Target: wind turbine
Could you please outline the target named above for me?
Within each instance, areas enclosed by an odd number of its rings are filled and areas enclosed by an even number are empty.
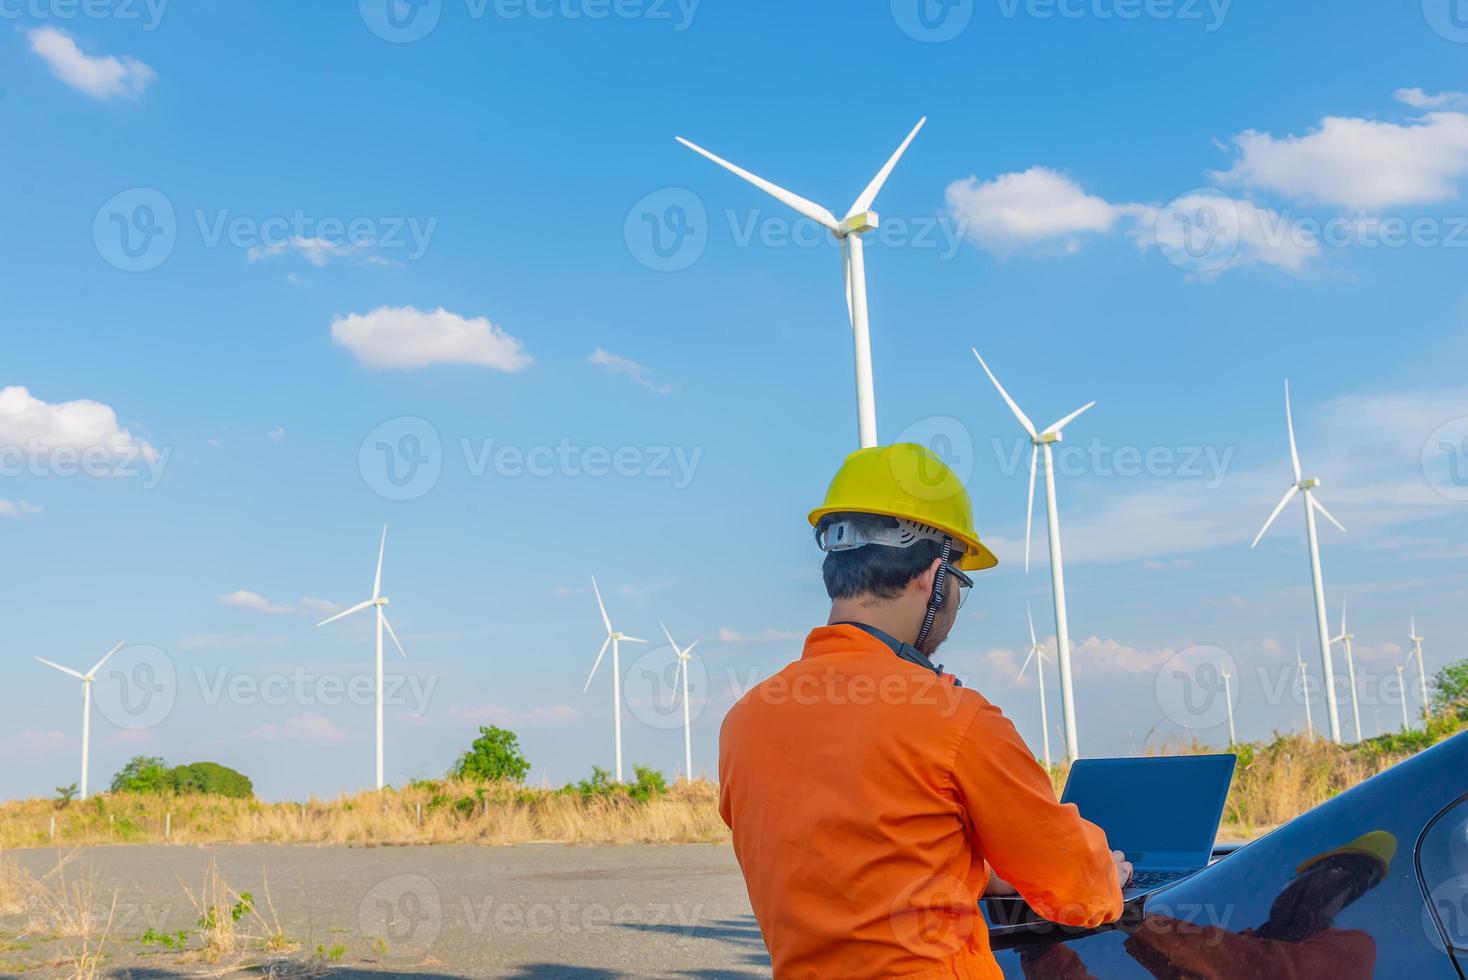
[[[1363,737],[1360,716],[1355,672],[1353,660],[1352,645],[1354,634],[1350,633],[1347,627],[1346,612],[1346,599],[1342,600],[1341,634],[1331,640],[1332,645],[1338,642],[1343,644],[1345,654],[1349,680],[1356,741],[1361,742]]]
[[[644,644],[648,641],[627,635],[613,629],[594,576],[591,576],[593,587],[607,634],[582,692],[587,691],[609,645],[613,652],[612,670],[614,709],[615,773],[617,783],[623,782],[621,722],[620,665],[619,650],[620,642]]]
[[[1410,724],[1407,706],[1407,700],[1403,665],[1399,663],[1395,666],[1398,682],[1398,689],[1400,693],[1400,699],[1402,714],[1402,731],[1405,732],[1410,729]]]
[[[1302,691],[1306,716],[1308,734],[1313,739],[1315,732],[1311,710],[1310,688],[1308,670],[1301,651],[1301,645],[1297,639],[1297,664],[1302,687]]]
[[[1344,533],[1344,528],[1314,496],[1314,491],[1321,485],[1319,479],[1303,477],[1293,426],[1288,380],[1285,384],[1286,415],[1292,468],[1294,480],[1252,543],[1251,548],[1256,546],[1295,494],[1302,495],[1304,506],[1319,648],[1321,653],[1325,694],[1331,740],[1338,745],[1341,741],[1340,726],[1334,686],[1334,671],[1332,661],[1323,582],[1320,563],[1316,517],[1317,511]]]
[[[894,168],[927,120],[923,117],[849,209],[845,217],[839,220],[826,208],[761,178],[680,137],[678,142],[764,191],[802,215],[827,228],[842,244],[846,300],[853,333],[860,448],[877,446],[877,430],[862,236],[879,228],[879,216],[871,207]]]
[[[1048,726],[1047,708],[1044,681],[1044,660],[1048,657],[1045,649],[1037,640],[1031,612],[1027,603],[1027,617],[1029,621],[1030,645],[1027,657],[1018,674],[1021,678],[1032,660],[1036,661],[1044,758],[1047,773],[1052,767],[1052,762]]]
[[[1234,713],[1231,690],[1231,675],[1225,668],[1222,672],[1222,678],[1224,682],[1229,736],[1229,746],[1233,747],[1237,742],[1235,730]]]
[[[1047,522],[1061,692],[1067,759],[1073,761],[1079,757],[1074,707],[1069,633],[1055,481],[1053,446],[1063,440],[1063,428],[1096,404],[1093,400],[1039,432],[1000,383],[975,348],[975,357],[1032,442],[1032,448],[1026,525],[1025,566],[1028,573],[1030,558],[1030,541],[1038,458],[1044,455]]]
[[[1417,634],[1414,612],[1412,616],[1409,639],[1413,646],[1413,655],[1416,659],[1422,702],[1422,710],[1425,730],[1430,716],[1428,689],[1422,650],[1423,637]]]
[[[92,684],[99,670],[124,644],[119,642],[101,658],[89,672],[83,674],[40,657],[34,658],[43,664],[82,681],[83,685],[83,712],[81,773],[79,787],[79,798],[84,800],[88,797],[89,775],[89,749],[91,696]]]
[[[688,663],[692,658],[692,651],[697,645],[697,640],[687,648],[680,648],[672,638],[666,626],[660,622],[662,628],[677,657],[677,669],[681,675],[684,724],[685,758],[685,779],[691,781],[691,723],[689,701]],[[675,686],[675,701],[677,697],[677,691]]]
[[[383,667],[383,635],[385,629],[402,657],[406,659],[406,652],[385,614],[385,607],[390,600],[381,594],[381,586],[383,559],[387,529],[385,524],[382,533],[371,598],[317,623],[318,628],[368,608],[375,609],[375,668],[376,690],[375,709],[376,731],[376,789],[384,789],[384,690]]]

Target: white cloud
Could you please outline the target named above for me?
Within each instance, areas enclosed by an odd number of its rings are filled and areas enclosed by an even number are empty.
[[[43,508],[24,500],[13,500],[0,498],[0,518],[18,519],[43,513]]]
[[[266,438],[273,442],[280,442],[285,440],[287,434],[283,427],[278,426],[266,433]]]
[[[331,259],[353,254],[359,247],[341,242],[335,242],[327,239],[293,236],[289,240],[268,245],[259,245],[251,247],[247,252],[248,261],[252,263],[290,253],[299,255],[316,268],[324,268]]]
[[[1187,255],[1188,246],[1199,244],[1190,238],[1200,233],[1194,229],[1216,228],[1217,238],[1205,239],[1206,247],[1217,254],[1204,253],[1205,274],[1216,274],[1230,268],[1265,265],[1298,274],[1321,253],[1321,246],[1312,229],[1271,209],[1246,200],[1215,193],[1201,192],[1179,196],[1162,209],[1149,206],[1134,208],[1136,223],[1130,233],[1142,249],[1160,245],[1175,256]]]
[[[776,630],[771,627],[756,633],[743,633],[727,627],[721,627],[718,634],[719,643],[740,644],[796,641],[805,639],[805,634],[797,632]]]
[[[447,716],[452,722],[505,727],[559,727],[574,724],[580,719],[579,710],[567,705],[556,705],[518,709],[492,704],[484,704],[475,706],[455,706],[448,709]]]
[[[485,318],[468,319],[440,308],[427,313],[412,307],[382,307],[367,313],[335,318],[330,328],[334,342],[350,350],[362,365],[373,368],[394,369],[415,369],[437,364],[469,364],[515,373],[532,365],[534,360],[523,351],[522,341],[509,335]]]
[[[1236,135],[1232,141],[1239,154],[1231,169],[1211,175],[1221,181],[1280,194],[1292,200],[1366,210],[1453,200],[1459,196],[1458,183],[1468,171],[1468,114],[1438,110],[1404,124],[1345,117],[1325,117],[1316,129],[1304,135],[1279,137],[1251,130]]]
[[[280,604],[273,604],[259,594],[248,590],[239,590],[216,597],[218,602],[224,605],[249,611],[270,614],[287,614],[294,611],[290,605]]]
[[[41,27],[27,32],[31,50],[43,59],[54,76],[70,86],[94,98],[108,100],[117,97],[138,98],[157,74],[147,65],[132,57],[92,56],[85,54],[68,34],[54,27]]]
[[[0,390],[0,443],[25,448],[45,449],[68,448],[79,450],[102,449],[115,456],[142,457],[150,461],[158,459],[158,453],[151,445],[119,425],[115,411],[103,403],[87,400],[51,404],[36,398],[23,386],[11,386]]]
[[[1023,172],[1011,172],[982,183],[975,175],[952,183],[945,192],[949,210],[961,224],[967,237],[982,248],[1003,252],[1063,239],[1068,251],[1077,248],[1083,235],[1105,233],[1132,208],[1113,204],[1085,192],[1079,184],[1063,174],[1042,166],[1035,166]]]
[[[48,730],[44,731],[27,729],[0,739],[0,753],[11,759],[48,754],[70,749],[74,743],[72,738],[59,730]]]
[[[345,739],[346,733],[343,728],[323,716],[313,713],[306,713],[291,718],[282,725],[266,724],[245,733],[247,739],[255,741],[282,742],[304,742],[319,745],[340,745]]]
[[[588,359],[590,363],[603,367],[608,373],[624,375],[635,383],[661,395],[669,394],[672,390],[671,385],[654,383],[651,378],[651,371],[648,367],[629,359],[609,352],[598,347]]]
[[[300,608],[309,613],[324,615],[332,615],[347,607],[344,603],[308,596],[300,599]]]
[[[1450,91],[1430,94],[1419,88],[1400,88],[1394,94],[1396,99],[1412,107],[1422,109],[1445,108],[1461,108],[1468,107],[1468,93]]]

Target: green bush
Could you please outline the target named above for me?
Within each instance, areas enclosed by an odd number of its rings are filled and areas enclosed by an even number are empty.
[[[168,768],[163,758],[155,757],[137,756],[128,762],[112,779],[110,786],[111,792],[148,793],[159,794],[172,791]]]
[[[253,785],[249,778],[234,770],[216,763],[200,762],[176,767],[169,772],[169,778],[175,793],[184,794],[212,794],[235,798],[249,798],[253,796]]]
[[[503,781],[520,783],[529,772],[530,765],[519,749],[517,736],[513,732],[496,727],[481,727],[479,737],[474,740],[469,750],[462,754],[449,773],[450,777],[491,782]]]
[[[646,802],[654,797],[663,795],[667,790],[667,782],[663,773],[645,766],[635,765],[634,770],[636,777],[636,781],[628,790],[629,795],[634,799],[640,802]]]

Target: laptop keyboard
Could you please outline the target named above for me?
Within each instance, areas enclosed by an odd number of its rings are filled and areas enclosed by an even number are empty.
[[[1186,876],[1187,872],[1154,870],[1152,871],[1135,871],[1131,880],[1128,884],[1127,888],[1155,888]]]

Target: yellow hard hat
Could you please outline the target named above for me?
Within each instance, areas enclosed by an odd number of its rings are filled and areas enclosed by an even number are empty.
[[[965,550],[957,566],[967,572],[995,567],[999,561],[976,535],[968,493],[957,475],[936,455],[919,444],[902,443],[891,446],[868,448],[850,454],[830,484],[824,503],[808,515],[811,526],[818,526],[822,518],[830,514],[847,512],[888,516],[929,526],[952,536]]]
[[[1339,855],[1355,854],[1374,858],[1380,862],[1383,874],[1388,870],[1397,850],[1397,838],[1387,831],[1376,830],[1367,833],[1339,847],[1315,856],[1301,863],[1297,869],[1297,873],[1301,873],[1329,858]]]

